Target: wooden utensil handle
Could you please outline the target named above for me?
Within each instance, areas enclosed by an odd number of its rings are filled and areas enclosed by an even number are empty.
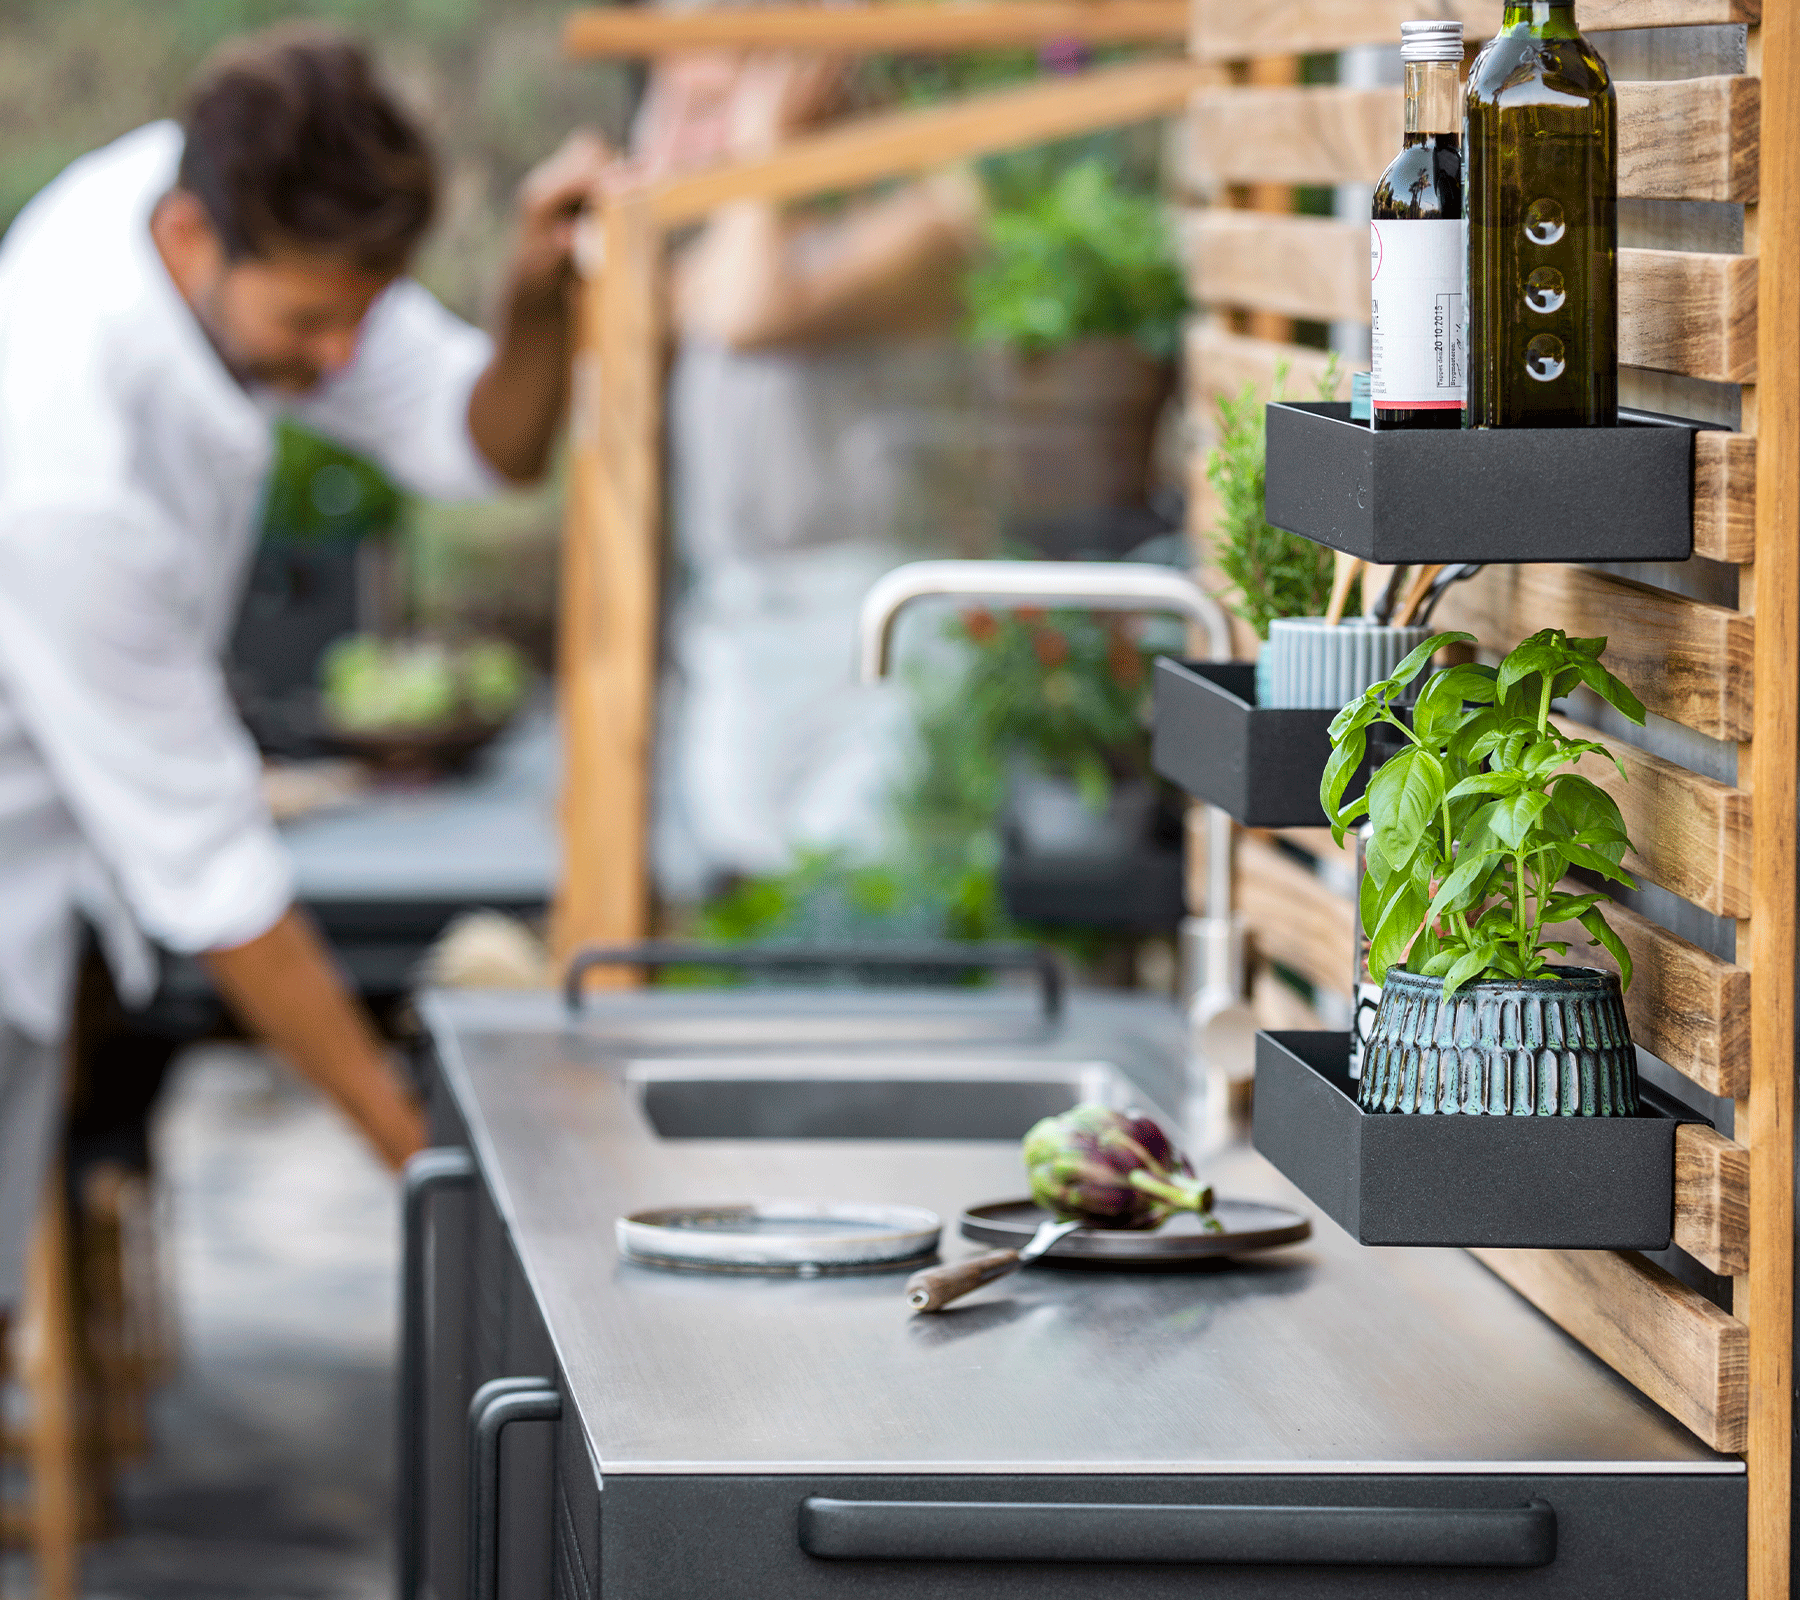
[[[1393,620],[1396,626],[1410,626],[1424,602],[1432,584],[1444,568],[1444,564],[1419,565]]]
[[[1000,1249],[958,1262],[921,1270],[908,1279],[905,1288],[908,1304],[915,1312],[936,1311],[975,1289],[1017,1270],[1020,1264],[1019,1251],[1015,1249]]]
[[[1350,589],[1363,565],[1360,559],[1341,552],[1334,552],[1334,579],[1326,614],[1326,620],[1329,625],[1336,626],[1341,622],[1346,607]]]

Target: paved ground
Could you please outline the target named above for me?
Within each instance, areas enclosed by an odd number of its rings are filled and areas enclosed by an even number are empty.
[[[170,1088],[159,1129],[159,1153],[169,1200],[170,1263],[181,1335],[182,1371],[155,1403],[155,1456],[134,1473],[123,1497],[123,1535],[89,1551],[83,1588],[93,1600],[387,1600],[392,1582],[388,1522],[391,1492],[392,1384],[398,1233],[394,1184],[336,1117],[254,1051],[211,1046],[189,1054]],[[14,1598],[31,1592],[21,1559],[5,1566],[0,1593]]]

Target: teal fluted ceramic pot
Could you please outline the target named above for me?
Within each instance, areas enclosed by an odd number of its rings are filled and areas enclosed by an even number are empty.
[[[1588,968],[1562,968],[1557,979],[1497,980],[1467,984],[1445,1002],[1440,981],[1394,968],[1388,971],[1362,1063],[1358,1100],[1364,1111],[1435,1114],[1606,1116],[1635,1115],[1638,1109],[1636,1060],[1616,974]]]

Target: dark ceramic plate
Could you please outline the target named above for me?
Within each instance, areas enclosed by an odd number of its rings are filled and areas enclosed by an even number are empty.
[[[1192,1213],[1177,1214],[1154,1231],[1080,1229],[1058,1241],[1043,1259],[1061,1264],[1123,1268],[1167,1267],[1244,1254],[1299,1242],[1311,1236],[1310,1219],[1295,1211],[1266,1203],[1219,1199],[1213,1213],[1223,1231],[1207,1232],[1200,1218]],[[1026,1198],[971,1206],[961,1215],[960,1230],[965,1238],[985,1245],[1022,1247],[1051,1215]]]
[[[326,721],[322,736],[336,750],[390,773],[430,775],[461,770],[502,731],[506,724],[464,720],[430,728],[351,731]]]

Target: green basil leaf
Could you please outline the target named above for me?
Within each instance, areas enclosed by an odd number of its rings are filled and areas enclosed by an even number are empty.
[[[1453,910],[1471,909],[1487,897],[1484,893],[1479,893],[1494,867],[1505,859],[1498,852],[1477,850],[1465,845],[1459,852],[1453,868],[1442,880],[1428,907],[1428,918],[1438,918]]]
[[[1620,973],[1622,989],[1629,989],[1632,977],[1632,961],[1628,950],[1608,924],[1599,910],[1595,908],[1578,919],[1581,925],[1591,936],[1594,942],[1606,950],[1618,965]]]
[[[1475,635],[1465,632],[1455,631],[1437,634],[1423,642],[1406,655],[1394,670],[1387,682],[1402,687],[1410,684],[1431,657],[1446,646],[1457,643],[1476,644]]]
[[[1483,941],[1474,945],[1446,971],[1442,997],[1447,1000],[1465,983],[1480,976],[1493,962],[1496,948],[1491,942]]]
[[[1515,851],[1523,849],[1539,817],[1550,803],[1550,794],[1540,790],[1529,790],[1496,801],[1491,826],[1496,837],[1509,849]]]
[[[1577,773],[1565,773],[1553,780],[1548,787],[1557,811],[1569,825],[1573,835],[1590,841],[1603,838],[1629,843],[1621,813],[1615,801],[1594,783]]]
[[[1377,925],[1388,889],[1387,881],[1366,870],[1358,887],[1358,917],[1361,929],[1366,934]]]
[[[1559,847],[1559,852],[1569,865],[1583,867],[1630,888],[1638,887],[1635,878],[1623,870],[1618,861],[1578,842],[1572,842]]]
[[[1449,667],[1434,674],[1413,705],[1412,723],[1415,733],[1427,745],[1439,747],[1451,740],[1467,714],[1465,703],[1489,704],[1494,698],[1494,668],[1471,663]]]
[[[1371,977],[1377,982],[1383,981],[1387,968],[1402,957],[1418,932],[1424,919],[1425,899],[1409,879],[1399,884],[1383,906],[1372,932],[1368,960]]]
[[[1347,703],[1337,712],[1328,727],[1328,734],[1334,742],[1341,740],[1352,728],[1365,728],[1380,716],[1381,706],[1374,687],[1358,698]]]
[[[1515,793],[1523,786],[1524,780],[1520,774],[1509,772],[1484,772],[1475,774],[1460,781],[1447,792],[1446,798],[1453,799],[1469,796],[1483,796],[1494,797]]]
[[[1334,747],[1325,767],[1320,784],[1320,802],[1323,811],[1332,824],[1335,841],[1342,846],[1344,833],[1344,820],[1340,816],[1340,804],[1344,793],[1366,753],[1367,736],[1364,726],[1356,725],[1349,729],[1341,739],[1334,741]]]
[[[1578,920],[1581,915],[1607,899],[1600,891],[1576,896],[1558,891],[1545,899],[1542,909],[1542,920],[1546,925]]]
[[[1512,689],[1536,673],[1550,679],[1567,664],[1567,655],[1548,635],[1548,630],[1532,636],[1514,648],[1501,662],[1496,677],[1496,696],[1504,699]]]
[[[1384,763],[1369,784],[1370,814],[1374,822],[1374,832],[1387,856],[1397,862],[1409,859],[1432,834],[1436,826],[1438,808],[1443,799],[1442,768],[1433,754],[1415,746],[1404,750]]]
[[[1642,725],[1645,720],[1645,708],[1630,688],[1596,661],[1592,660],[1583,663],[1579,670],[1580,680],[1635,724]]]

